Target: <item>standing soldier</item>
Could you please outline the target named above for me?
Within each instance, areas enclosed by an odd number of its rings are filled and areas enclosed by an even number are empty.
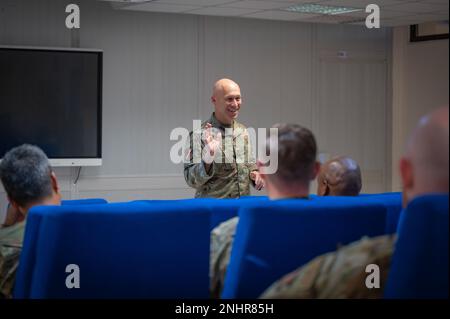
[[[228,79],[221,79],[215,83],[211,100],[214,105],[215,111],[207,122],[203,122],[201,126],[202,132],[190,132],[190,145],[186,154],[186,161],[184,165],[184,176],[188,185],[196,189],[195,197],[238,198],[242,196],[250,195],[250,182],[254,185],[257,190],[261,190],[264,186],[251,152],[248,132],[245,126],[236,121],[242,103],[240,89],[237,83]],[[196,141],[203,131],[202,141]],[[201,157],[201,161],[195,160]]]

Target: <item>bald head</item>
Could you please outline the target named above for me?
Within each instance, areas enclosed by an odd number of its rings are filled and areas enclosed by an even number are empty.
[[[231,89],[235,89],[235,88],[239,89],[239,85],[231,79],[224,78],[219,80],[214,84],[213,89],[212,97],[213,96],[219,96],[224,92]]]
[[[421,118],[410,139],[408,142],[405,154],[400,163],[400,167],[406,200],[409,201],[416,196],[436,192],[449,192],[449,107],[442,107]]]
[[[214,84],[212,93],[211,100],[214,105],[215,109],[215,117],[223,124],[227,125],[231,125],[235,119],[237,119],[241,105],[241,94],[239,85],[233,81],[229,79],[220,79]]]
[[[318,183],[317,194],[321,196],[325,196],[329,195],[334,196],[358,196],[362,186],[360,168],[356,161],[349,157],[342,156],[331,159],[322,165],[318,177]]]

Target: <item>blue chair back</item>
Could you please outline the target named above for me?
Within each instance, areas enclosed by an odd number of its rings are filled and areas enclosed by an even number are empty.
[[[309,200],[286,200],[267,202],[257,207],[243,208],[239,213],[240,218],[235,237],[222,295],[223,298],[256,298],[271,284],[282,276],[303,265],[318,255],[336,250],[337,247],[358,240],[364,236],[375,236],[383,234],[385,230],[385,207],[376,203],[365,203],[359,200],[340,198],[322,198],[316,197]]]
[[[402,193],[400,192],[384,192],[382,193],[362,193],[359,195],[360,197],[367,196],[381,196],[385,195],[390,196],[401,196]]]
[[[412,298],[416,299],[429,298],[448,298],[449,270],[449,201],[448,194],[437,194],[418,197],[411,202],[401,216],[398,231],[398,236],[385,291],[385,298]]]
[[[201,209],[206,207],[211,210],[210,231],[216,227],[221,223],[237,216],[240,208],[243,207],[249,207],[259,203],[263,203],[269,201],[268,197],[264,196],[249,196],[236,199],[223,199],[203,198],[172,200],[141,200],[135,202],[143,202],[150,205],[157,204],[157,205],[166,204],[178,205],[180,207],[190,206],[191,207],[197,207]]]
[[[360,196],[359,198],[366,201],[374,201],[379,203],[386,207],[386,225],[385,234],[392,234],[397,232],[398,223],[402,212],[402,192],[394,192],[392,193],[372,194],[368,196]]]
[[[150,205],[135,203],[119,203],[117,204],[65,206],[42,206],[32,208],[29,213],[14,295],[17,298],[207,298],[209,294],[209,240],[210,210],[196,207],[180,207],[168,204],[162,205]],[[65,284],[67,276],[66,266],[75,263],[80,269],[80,288],[68,289]]]
[[[61,205],[86,205],[101,204],[105,204],[109,203],[104,199],[100,198],[88,198],[90,199],[85,199],[67,200],[63,200],[61,201]]]
[[[315,197],[311,197],[317,199],[321,201],[331,201],[331,203],[335,202],[344,201],[349,203],[352,202],[357,202],[364,203],[368,205],[378,204],[385,207],[386,213],[386,217],[385,234],[392,234],[397,232],[397,228],[399,219],[402,211],[402,194],[399,192],[390,192],[392,193],[370,194],[364,194],[357,196],[335,196]]]

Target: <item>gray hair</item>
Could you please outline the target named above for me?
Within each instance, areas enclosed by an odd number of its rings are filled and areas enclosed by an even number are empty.
[[[39,147],[27,144],[22,145],[14,148],[7,152],[0,163],[0,177],[8,197],[19,205],[24,206],[33,203],[51,195],[52,194],[51,169],[50,163],[46,155]]]

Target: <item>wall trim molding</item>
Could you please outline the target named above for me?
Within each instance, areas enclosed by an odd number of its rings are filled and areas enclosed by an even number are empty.
[[[186,183],[182,175],[172,174],[163,175],[162,173],[157,175],[117,175],[95,176],[81,176],[76,185],[78,192],[85,191],[111,191],[124,190],[128,191],[133,190],[153,190],[176,189],[190,189]]]

